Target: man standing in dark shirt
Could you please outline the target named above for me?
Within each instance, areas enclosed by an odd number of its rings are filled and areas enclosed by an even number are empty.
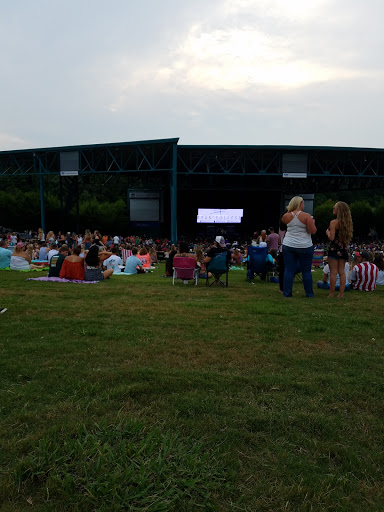
[[[53,256],[52,257],[50,261],[48,277],[59,277],[59,272],[60,274],[61,267],[65,258],[69,254],[69,250],[68,245],[64,244],[59,248],[59,253]]]

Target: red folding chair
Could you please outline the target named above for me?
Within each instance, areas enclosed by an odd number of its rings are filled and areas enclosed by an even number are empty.
[[[186,285],[189,280],[193,280],[196,286],[198,284],[200,269],[196,267],[195,259],[190,257],[175,256],[173,260],[173,285],[177,279],[182,280]]]

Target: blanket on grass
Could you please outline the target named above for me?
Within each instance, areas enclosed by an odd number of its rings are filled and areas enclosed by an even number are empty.
[[[63,278],[53,277],[40,277],[38,278],[29,278],[25,280],[27,281],[31,281],[29,280],[38,281],[47,281],[63,283],[67,283],[86,284],[94,284],[99,282],[100,281],[95,281],[75,280],[71,280]]]
[[[38,272],[42,271],[46,271],[50,269],[47,267],[39,269],[27,269],[15,270],[11,270],[10,267],[8,267],[0,269],[1,270],[16,272],[33,272],[38,271]]]

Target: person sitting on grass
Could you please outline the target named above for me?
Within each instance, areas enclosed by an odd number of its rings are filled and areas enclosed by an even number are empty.
[[[157,252],[155,248],[153,247],[151,247],[149,251],[150,261],[151,261],[151,265],[156,265],[158,263]]]
[[[57,254],[54,254],[50,259],[50,261],[48,277],[59,277],[60,271],[64,261],[66,257],[69,253],[69,249],[67,245],[63,244],[60,248]]]
[[[323,269],[323,273],[322,280],[316,282],[318,288],[326,290],[330,290],[330,270],[329,265],[330,264],[326,263]],[[346,277],[345,291],[348,291],[350,288],[350,284],[348,278],[350,271],[350,266],[348,260],[345,263],[345,270],[344,270]],[[338,273],[337,273],[335,289],[337,292],[340,288],[340,277]]]
[[[85,261],[85,270],[84,281],[100,281],[109,278],[113,274],[113,270],[111,269],[103,271],[102,269],[103,261],[113,254],[102,249],[100,251],[98,245],[92,245],[89,250],[84,259]]]
[[[33,270],[42,269],[42,266],[35,265],[31,263],[32,259],[30,255],[26,250],[24,242],[18,242],[11,256],[10,267],[11,270]]]
[[[8,241],[6,240],[1,240],[0,243],[0,269],[9,268],[12,254],[13,251],[9,250],[8,247]]]
[[[104,267],[107,269],[112,269],[114,274],[121,273],[121,271],[120,264],[122,267],[123,263],[123,262],[119,255],[119,246],[115,246],[111,249],[112,255],[104,261]]]
[[[132,249],[132,255],[127,258],[125,265],[124,273],[129,275],[133,275],[139,273],[145,273],[145,270],[143,268],[143,264],[141,260],[137,257],[138,250],[135,246]]]
[[[71,280],[84,280],[85,270],[84,262],[84,258],[80,256],[82,249],[80,245],[76,245],[72,250],[72,255],[66,257],[63,262],[60,270],[59,277]]]
[[[234,265],[240,267],[242,263],[242,259],[241,254],[239,249],[235,248],[233,251],[232,256],[233,263]]]
[[[354,266],[352,271],[351,278],[352,285],[354,290],[367,291],[374,291],[376,288],[376,284],[378,273],[378,267],[370,262],[370,253],[364,250],[360,252],[355,252],[355,256],[358,263]]]
[[[48,261],[49,263],[51,259],[54,255],[58,255],[59,254],[58,247],[56,241],[55,241],[50,244],[50,249],[48,253]],[[68,250],[68,246],[67,244],[67,248]]]
[[[376,285],[384,285],[384,260],[383,253],[379,252],[375,254],[374,259],[374,263],[377,267],[378,269],[378,274],[377,278]]]
[[[140,259],[143,265],[143,267],[145,270],[149,270],[151,266],[150,255],[149,257],[148,250],[144,247],[142,247],[139,252],[138,258]]]
[[[42,261],[44,261],[48,260],[48,253],[49,249],[46,242],[38,242],[42,244],[41,245],[39,250],[39,254],[38,259]]]

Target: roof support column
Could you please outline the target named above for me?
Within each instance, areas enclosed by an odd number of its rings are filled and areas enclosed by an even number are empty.
[[[178,144],[174,143],[172,149],[172,167],[170,181],[171,218],[171,239],[174,244],[177,244],[178,240],[177,231],[177,145]]]
[[[45,213],[44,194],[44,186],[43,175],[41,167],[41,165],[39,165],[40,169],[40,176],[39,174],[40,182],[40,196],[41,216],[41,227],[44,233],[45,233]]]

